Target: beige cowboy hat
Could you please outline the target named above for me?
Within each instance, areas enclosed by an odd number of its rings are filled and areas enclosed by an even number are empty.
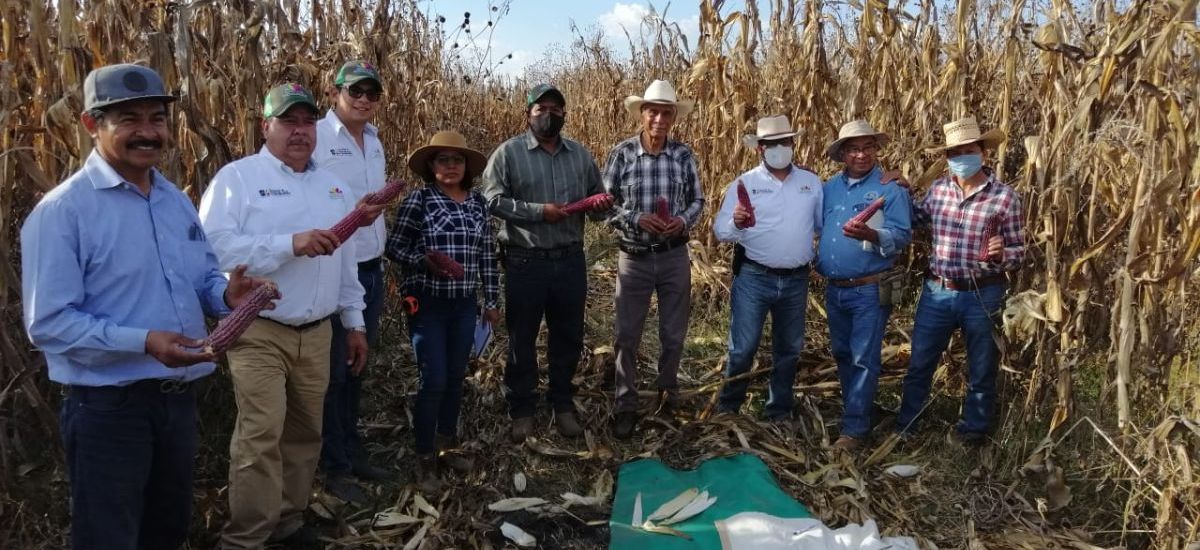
[[[769,117],[761,118],[757,121],[756,133],[744,135],[742,140],[744,145],[751,149],[756,149],[759,141],[766,140],[776,140],[794,136],[797,134],[792,127],[786,115],[778,115]]]
[[[940,153],[958,146],[980,141],[984,149],[994,148],[1006,140],[1006,135],[1002,130],[994,129],[982,133],[976,120],[972,115],[943,125],[943,130],[946,141],[945,145],[928,148],[924,151],[931,154]]]
[[[676,106],[676,118],[682,118],[692,111],[695,105],[695,101],[678,99],[675,89],[669,82],[661,80],[654,80],[647,88],[643,96],[627,96],[623,102],[627,112],[635,116],[640,116],[641,107],[646,103],[672,105]]]
[[[828,145],[826,152],[827,156],[832,160],[841,162],[841,146],[848,140],[860,137],[874,137],[879,147],[886,145],[890,139],[887,133],[877,131],[872,127],[868,121],[860,119],[846,123],[840,128],[837,139]]]
[[[486,166],[486,157],[480,152],[469,147],[464,137],[460,133],[452,131],[440,131],[431,137],[428,145],[422,146],[408,156],[408,167],[427,181],[433,181],[434,178],[429,166],[429,161],[438,151],[451,150],[463,154],[466,160],[467,175],[479,176]]]

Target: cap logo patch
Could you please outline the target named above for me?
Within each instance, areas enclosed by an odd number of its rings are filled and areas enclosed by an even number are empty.
[[[134,71],[130,71],[123,74],[122,82],[126,89],[133,92],[141,92],[146,90],[148,86],[148,83],[144,75],[139,72]]]

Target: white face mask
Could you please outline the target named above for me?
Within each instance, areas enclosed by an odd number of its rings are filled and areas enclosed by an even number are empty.
[[[781,170],[790,166],[793,156],[793,149],[785,145],[775,145],[764,150],[764,160],[769,167],[777,170]]]

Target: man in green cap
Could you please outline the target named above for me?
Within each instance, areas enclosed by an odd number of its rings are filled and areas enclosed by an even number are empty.
[[[386,186],[385,157],[378,129],[372,122],[381,101],[382,85],[376,66],[368,62],[357,60],[343,64],[325,93],[334,105],[316,125],[316,146],[313,156],[321,168],[335,174],[343,184],[343,189],[355,201]],[[347,330],[335,316],[332,323],[329,387],[325,397],[323,421],[323,441],[320,461],[326,491],[344,500],[361,502],[366,500],[366,495],[350,478],[351,474],[361,480],[377,481],[386,477],[386,471],[370,465],[357,430],[363,371],[352,369],[347,360]],[[379,319],[384,303],[384,271],[381,259],[386,239],[385,223],[381,216],[374,223],[355,232],[349,240],[354,242],[357,277],[364,290],[364,319],[367,343],[373,347],[377,338]]]
[[[249,266],[247,273],[274,278],[283,296],[273,310],[262,313],[227,352],[238,411],[231,443],[229,494],[230,520],[222,535],[222,548],[261,548],[265,543],[278,541],[291,549],[317,546],[316,532],[303,523],[321,446],[323,400],[328,382],[331,333],[329,317],[336,312],[347,331],[346,344],[352,368],[360,369],[368,351],[363,318],[363,288],[358,281],[354,241],[341,242],[329,229],[356,206],[335,175],[318,167],[311,157],[316,143],[317,104],[311,93],[299,85],[289,83],[272,88],[264,100],[262,127],[265,143],[258,153],[226,165],[217,173],[201,200],[200,217],[223,271],[241,263]],[[369,225],[383,207],[367,207]]]
[[[505,321],[510,338],[505,377],[512,424],[511,435],[514,443],[522,443],[532,432],[538,397],[536,393],[538,374],[536,339],[544,317],[548,331],[549,389],[547,397],[554,410],[559,433],[572,438],[583,433],[574,409],[572,379],[582,352],[587,285],[583,238],[584,215],[563,213],[562,207],[571,202],[604,192],[599,170],[590,152],[579,143],[559,135],[565,122],[565,97],[553,85],[541,84],[532,89],[526,96],[527,131],[506,141],[494,151],[483,174],[483,193],[493,214],[503,221],[498,236],[503,251],[505,271]],[[613,203],[607,197],[589,216],[600,222]]]

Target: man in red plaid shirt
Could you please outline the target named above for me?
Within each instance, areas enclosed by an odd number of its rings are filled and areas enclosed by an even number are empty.
[[[1006,139],[998,128],[982,134],[973,116],[944,125],[947,145],[929,150],[946,156],[950,174],[935,181],[923,199],[914,203],[913,226],[930,224],[932,235],[930,270],[915,314],[910,363],[904,382],[897,428],[902,436],[914,433],[929,394],[932,377],[954,331],[960,328],[966,341],[968,386],[957,435],[964,444],[973,445],[984,443],[994,413],[999,351],[993,333],[997,330],[1007,286],[1007,272],[1019,269],[1025,255],[1023,214],[1020,198],[1013,188],[1001,182],[993,170],[983,166],[985,149],[993,149]]]

